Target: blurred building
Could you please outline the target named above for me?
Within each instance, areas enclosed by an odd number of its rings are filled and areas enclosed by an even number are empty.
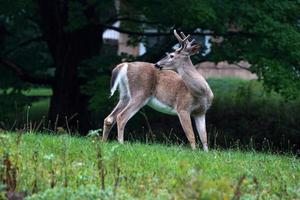
[[[136,46],[128,45],[129,39],[128,35],[123,33],[120,33],[114,30],[108,29],[103,34],[103,40],[105,44],[108,44],[114,46],[117,50],[118,55],[125,54],[131,55],[134,56],[138,56],[144,54],[146,51],[146,49],[143,43],[138,43]],[[120,23],[119,21],[115,23],[114,22],[113,26],[118,28],[120,27]]]
[[[214,77],[218,78],[225,77],[233,77],[245,79],[257,79],[257,76],[255,74],[251,73],[249,69],[251,66],[248,62],[244,61],[234,64],[230,64],[226,61],[217,63],[211,62],[204,62],[194,65],[197,69],[205,78]],[[138,43],[134,46],[129,44],[130,39],[127,34],[116,32],[118,31],[107,29],[103,34],[103,42],[113,47],[119,56],[123,54],[133,56],[139,56],[144,54],[147,50],[145,44],[150,48],[160,42],[163,37],[148,37],[145,43]],[[201,41],[205,47],[205,51],[203,53],[203,57],[211,52],[211,43],[223,43],[223,37],[201,36],[193,36],[197,41]],[[122,0],[115,0],[115,4],[117,13],[122,5]],[[114,22],[113,26],[119,28],[122,22],[119,21],[115,23]],[[146,32],[156,32],[156,30],[150,30],[150,29]],[[196,31],[204,32],[201,29],[197,29]],[[175,48],[178,44],[174,46]]]
[[[251,66],[248,62],[244,61],[240,61],[239,63],[234,64],[230,64],[226,61],[224,61],[217,63],[206,61],[208,62],[203,62],[195,65],[196,69],[206,78],[215,77],[213,78],[232,77],[239,78],[249,80],[253,79],[257,79],[257,78],[256,74],[250,72],[250,68]]]

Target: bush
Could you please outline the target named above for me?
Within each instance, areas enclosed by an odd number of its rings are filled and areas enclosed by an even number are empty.
[[[212,107],[208,113],[208,121],[212,130],[211,141],[216,140],[219,145],[224,146],[228,146],[225,141],[238,141],[245,146],[250,144],[257,148],[264,148],[280,150],[284,150],[299,149],[300,145],[300,115],[298,114],[300,111],[300,99],[292,100],[286,100],[279,95],[273,92],[265,92],[261,84],[255,80],[251,81],[244,81],[225,79],[221,80],[210,80],[210,84],[215,94],[215,99]],[[216,133],[220,133],[218,137]]]

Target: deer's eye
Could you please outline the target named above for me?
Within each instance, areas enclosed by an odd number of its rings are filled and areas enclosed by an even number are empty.
[[[174,56],[175,55],[170,55],[170,58],[173,58]]]

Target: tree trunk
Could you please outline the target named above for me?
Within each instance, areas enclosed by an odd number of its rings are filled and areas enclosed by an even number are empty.
[[[80,90],[80,82],[79,84],[77,69],[78,63],[70,62],[72,61],[66,58],[66,65],[57,67],[55,75],[55,82],[52,87],[53,93],[51,100],[49,111],[49,119],[51,122],[53,128],[61,127],[65,128],[68,126],[73,128],[78,126],[80,132],[84,134],[89,128],[90,115],[87,106],[88,101],[88,97],[82,94]]]
[[[88,102],[89,98],[85,95],[80,92],[80,85],[78,81],[76,76],[72,75],[63,75],[63,73],[59,73],[57,78],[53,87],[53,94],[51,98],[51,102],[49,110],[49,119],[51,122],[53,128],[62,127],[66,129],[67,127],[79,129],[80,133],[86,134],[90,127],[90,113],[88,109]],[[69,66],[65,67],[71,70],[74,68]]]
[[[61,126],[65,128],[68,127],[78,127],[81,134],[86,134],[90,127],[90,120],[91,122],[90,112],[88,106],[89,97],[81,92],[81,86],[84,82],[79,78],[78,67],[81,61],[99,54],[102,43],[102,30],[97,26],[89,25],[66,35],[64,42],[64,48],[65,50],[61,56],[57,56],[55,76],[55,81],[53,85],[53,94],[51,101],[49,112],[49,118],[54,126],[58,127]]]
[[[80,91],[83,82],[79,77],[78,68],[82,60],[90,58],[99,54],[102,43],[102,38],[103,28],[98,26],[93,20],[94,10],[90,9],[85,12],[87,16],[91,21],[83,27],[72,30],[67,30],[68,20],[68,1],[54,0],[37,0],[40,18],[39,24],[43,33],[43,36],[46,40],[50,52],[53,58],[55,69],[55,73],[54,82],[52,86],[53,91],[53,95],[51,98],[49,113],[49,119],[52,125],[52,128],[63,127],[64,129],[78,126],[80,133],[85,135],[90,126],[90,113],[88,109],[88,102],[89,98]]]

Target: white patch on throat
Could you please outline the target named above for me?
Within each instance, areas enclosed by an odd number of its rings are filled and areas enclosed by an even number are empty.
[[[155,97],[151,97],[153,98],[150,98],[147,104],[149,106],[155,110],[166,114],[173,115],[177,115],[177,113],[175,109],[163,103],[156,98]]]

